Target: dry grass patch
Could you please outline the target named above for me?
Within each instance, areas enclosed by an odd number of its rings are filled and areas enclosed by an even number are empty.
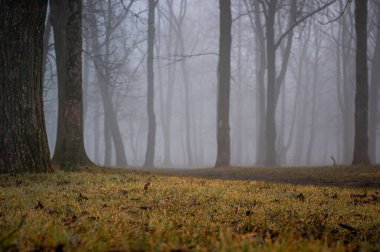
[[[91,251],[255,251],[299,251],[335,251],[356,250],[369,251],[380,250],[380,189],[296,185],[254,181],[237,181],[169,176],[147,173],[115,171],[91,173],[66,173],[62,172],[44,175],[0,175],[0,250]]]

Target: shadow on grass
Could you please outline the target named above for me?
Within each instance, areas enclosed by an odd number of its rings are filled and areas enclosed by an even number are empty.
[[[336,166],[332,167],[278,167],[274,168],[258,167],[250,168],[244,167],[216,168],[190,169],[157,169],[155,172],[171,175],[191,177],[200,177],[214,179],[243,180],[253,180],[292,184],[307,185],[328,186],[368,188],[380,188],[380,166]]]

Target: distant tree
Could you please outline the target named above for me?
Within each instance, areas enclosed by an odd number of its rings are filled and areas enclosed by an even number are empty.
[[[148,125],[148,129],[147,146],[144,167],[153,167],[154,165],[156,134],[156,122],[154,108],[154,76],[153,65],[154,50],[155,28],[154,29],[155,21],[155,10],[156,0],[149,0],[148,9],[148,39],[147,68],[147,103]]]
[[[172,141],[171,132],[173,118],[172,113],[174,93],[174,82],[177,71],[176,70],[176,64],[169,64],[166,69],[167,79],[165,82],[167,84],[166,93],[164,89],[163,72],[162,67],[158,67],[159,94],[160,114],[160,118],[163,137],[163,142],[164,159],[162,164],[167,167],[172,166],[171,153],[172,149],[171,148]],[[174,40],[173,36],[174,30],[172,11],[168,15],[164,15],[162,4],[160,7],[157,2],[158,13],[157,20],[157,35],[155,41],[157,55],[161,55],[163,50],[161,49],[166,49],[167,58],[172,60],[173,55],[177,55],[178,51],[178,42]],[[161,37],[162,29],[162,16],[164,16],[169,24],[165,38]],[[166,0],[166,6],[172,10],[173,0]],[[160,64],[160,58],[157,58],[157,64]]]
[[[337,20],[338,31],[334,41],[336,45],[336,79],[338,107],[341,114],[341,122],[338,126],[341,133],[339,142],[342,142],[338,146],[338,160],[341,159],[341,162],[347,164],[352,161],[353,145],[354,141],[353,137],[354,127],[354,106],[353,99],[355,91],[354,89],[354,85],[350,83],[354,77],[354,50],[352,50],[355,41],[354,34],[354,15],[350,4],[346,6],[345,1],[339,0],[339,9],[343,16]]]
[[[93,59],[95,67],[97,80],[96,81],[99,86],[105,114],[104,112],[105,154],[105,159],[104,166],[111,166],[112,147],[111,143],[111,139],[115,148],[116,166],[123,167],[127,166],[127,160],[122,136],[118,122],[116,112],[112,102],[111,89],[110,91],[112,76],[111,67],[112,63],[110,58],[111,54],[111,50],[112,34],[127,16],[128,11],[123,12],[119,15],[114,14],[115,10],[118,6],[109,1],[105,4],[107,9],[101,19],[104,20],[105,36],[103,44],[100,40],[101,36],[96,14],[95,5],[94,1],[87,1],[88,11],[87,15],[88,17],[89,35],[90,39],[89,43],[94,54]],[[134,0],[131,0],[128,9],[129,9]]]
[[[220,28],[219,51],[219,58],[217,74],[218,78],[217,111],[217,157],[215,167],[228,166],[230,165],[230,128],[229,124],[230,106],[230,97],[231,57],[231,48],[232,38],[231,33],[232,25],[231,2],[230,0],[219,0],[220,16]]]
[[[286,1],[272,0],[261,1],[245,0],[245,4],[248,8],[248,2],[256,18],[250,17],[251,23],[255,30],[258,47],[257,57],[259,66],[256,70],[259,95],[259,106],[258,110],[260,120],[265,119],[265,123],[260,122],[258,125],[259,143],[257,154],[257,160],[258,164],[264,163],[266,165],[270,166],[278,164],[277,155],[276,151],[283,152],[282,147],[276,148],[277,133],[276,132],[276,110],[282,86],[285,80],[293,41],[294,29],[316,14],[333,4],[337,0],[332,0],[322,5],[317,4],[317,9],[310,3],[311,7],[308,12],[304,13],[305,5],[310,1],[290,0]],[[281,27],[283,15],[288,19],[286,29],[278,34],[277,27]],[[267,84],[266,91],[263,85],[265,70],[261,65],[266,65]],[[278,51],[281,51],[281,64],[278,64],[277,58]],[[262,22],[261,16],[263,16],[265,22]],[[286,12],[280,12],[285,8]]]
[[[374,54],[372,62],[370,84],[369,111],[370,109],[369,122],[369,153],[370,159],[372,163],[376,163],[376,155],[377,149],[376,142],[377,138],[376,134],[378,122],[379,121],[378,116],[379,93],[380,81],[380,72],[377,70],[380,65],[380,1],[375,1],[376,5],[377,16],[377,20],[376,24],[377,24],[375,44]]]
[[[355,107],[355,134],[353,160],[351,164],[370,164],[368,152],[368,83],[367,48],[367,32],[368,0],[355,0],[355,28],[357,37],[356,42],[356,84]]]
[[[42,80],[43,44],[43,38],[47,4],[47,0],[21,0],[17,1],[11,0],[0,0],[0,56],[0,162],[0,172],[12,173],[23,172],[47,172],[52,171],[45,127],[42,96],[43,92]]]
[[[82,0],[70,0],[66,1],[54,0],[50,0],[51,14],[51,22],[53,27],[54,35],[56,59],[58,78],[58,121],[57,138],[55,150],[53,158],[53,162],[59,165],[63,170],[73,170],[77,169],[82,165],[90,164],[91,162],[87,156],[84,146],[83,121],[82,73]]]

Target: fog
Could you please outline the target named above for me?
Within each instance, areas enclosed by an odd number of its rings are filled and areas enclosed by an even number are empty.
[[[355,64],[356,40],[354,16],[355,5],[349,1],[339,0],[311,15],[311,14],[331,1],[285,0],[277,3],[274,24],[275,42],[288,31],[275,51],[276,59],[275,63],[276,83],[278,99],[275,108],[275,155],[277,163],[282,166],[313,166],[352,163],[354,138]],[[215,0],[159,0],[155,8],[154,73],[154,108],[156,123],[155,150],[154,163],[156,167],[168,167],[181,168],[214,166],[217,154],[217,120],[219,29],[219,2]],[[94,163],[107,166],[123,166],[121,155],[125,155],[128,166],[137,167],[144,165],[147,146],[148,124],[147,107],[147,47],[148,1],[110,0],[106,1],[83,1],[83,63],[82,67],[85,145],[87,154]],[[232,6],[231,86],[230,107],[231,166],[264,166],[265,152],[265,105],[267,88],[266,29],[267,1],[245,0],[233,0]],[[380,10],[379,1],[374,0],[369,2],[368,31],[369,96],[370,110],[369,127],[370,157],[373,164],[380,161],[379,132],[380,111],[378,102],[380,73],[378,65],[380,54]],[[45,120],[51,154],[54,153],[57,132],[58,98],[57,73],[55,59],[54,40],[52,29],[46,47],[47,56],[44,85]],[[291,25],[303,18],[296,26]]]

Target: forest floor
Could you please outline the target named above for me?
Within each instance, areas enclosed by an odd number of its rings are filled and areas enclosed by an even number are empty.
[[[163,170],[152,172],[100,169],[94,172],[83,171],[70,173],[58,172],[51,174],[0,175],[0,251],[200,251],[380,251],[380,167],[328,167],[322,168],[278,168],[268,169],[260,168],[198,169],[189,171],[179,170]]]

